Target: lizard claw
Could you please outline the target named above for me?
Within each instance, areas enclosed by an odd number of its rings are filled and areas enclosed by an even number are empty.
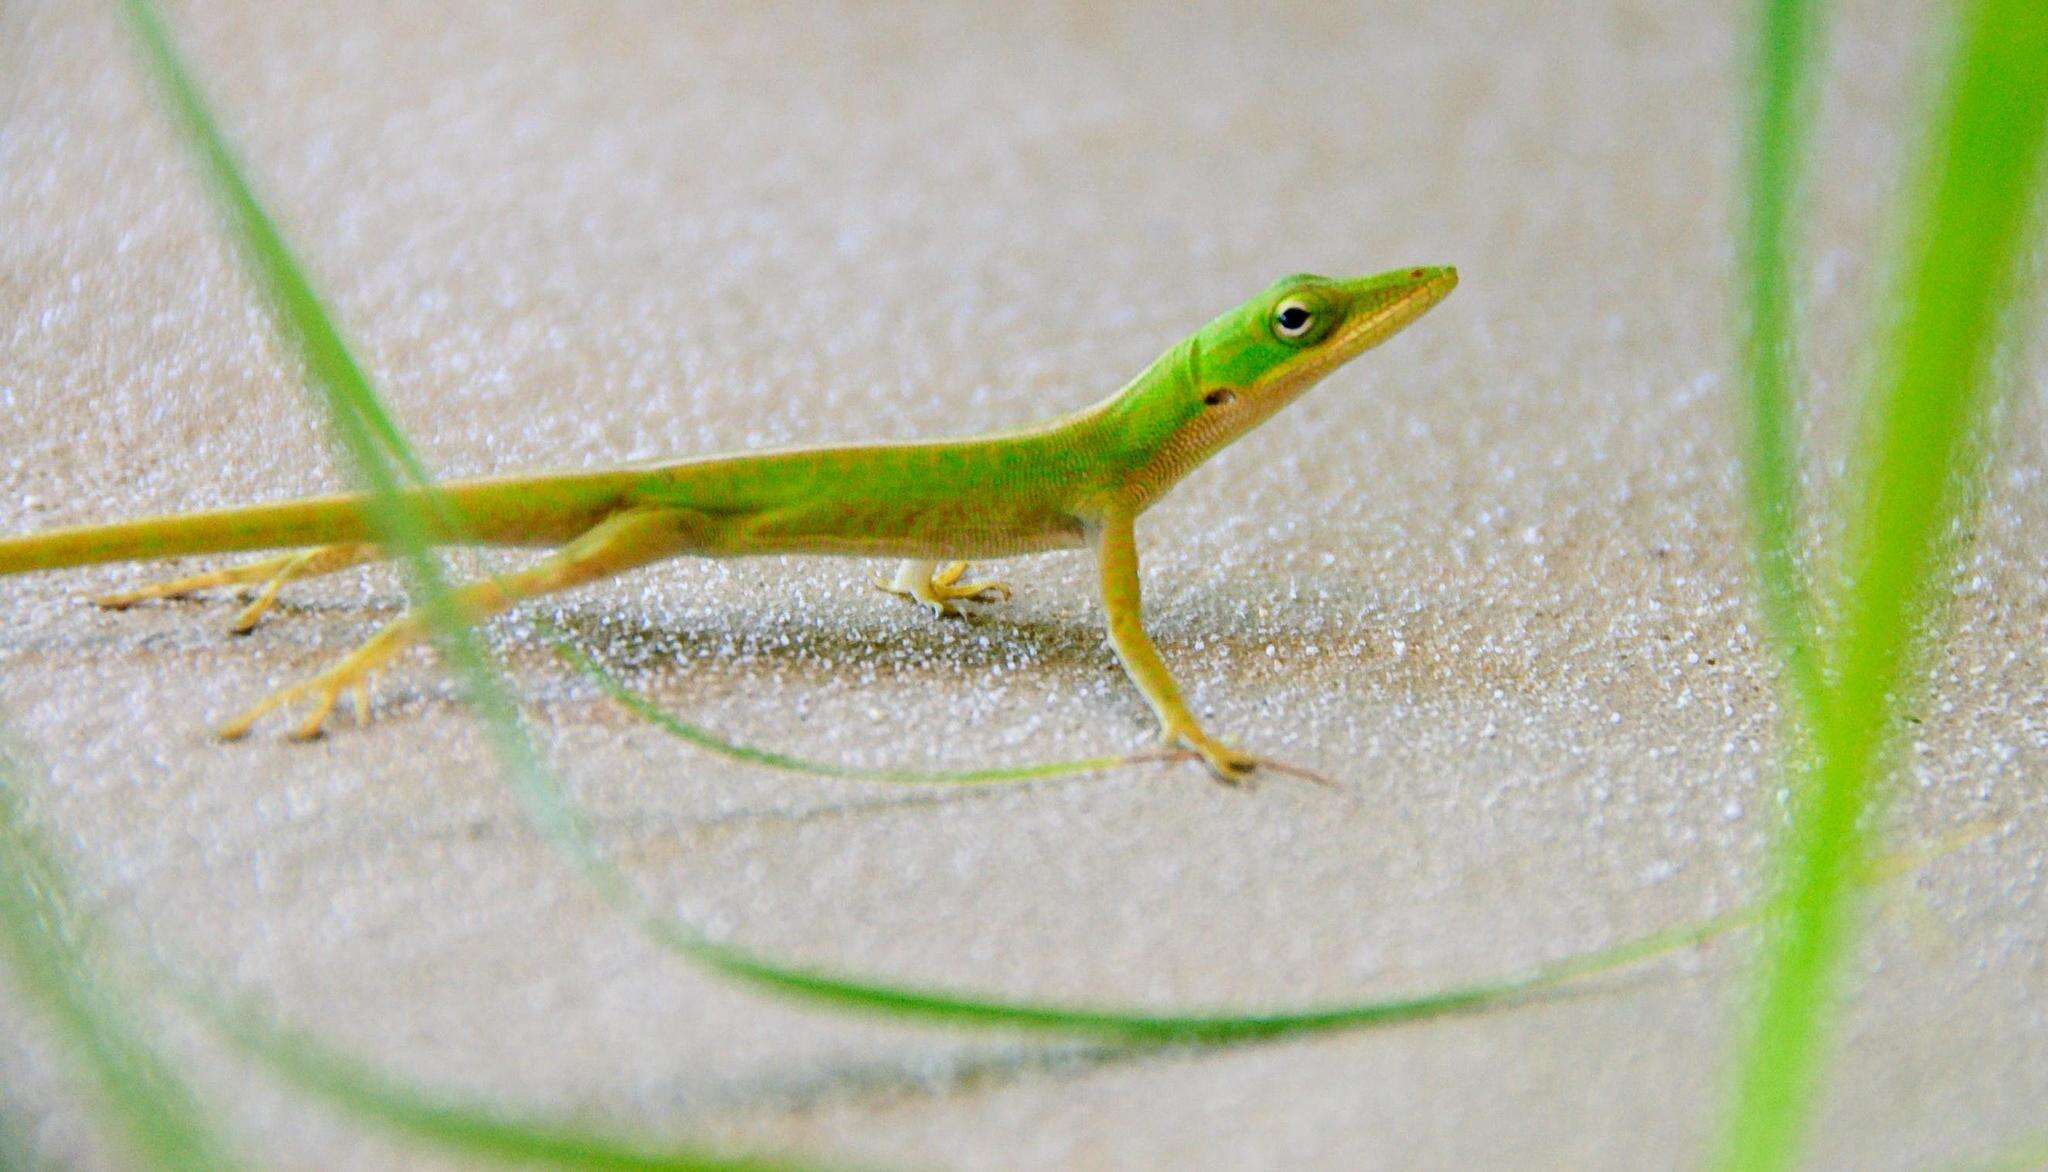
[[[1235,787],[1252,785],[1255,774],[1262,770],[1307,781],[1332,790],[1339,788],[1335,782],[1317,771],[1254,755],[1216,741],[1198,728],[1168,728],[1161,735],[1166,744],[1185,748],[1200,758],[1214,778],[1221,784]]]

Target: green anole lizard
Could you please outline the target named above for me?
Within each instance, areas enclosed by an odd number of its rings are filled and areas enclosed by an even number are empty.
[[[1344,363],[1407,326],[1456,287],[1455,269],[1431,266],[1344,281],[1304,275],[1285,278],[1168,350],[1114,395],[1076,413],[1022,430],[949,440],[828,446],[731,454],[646,466],[458,482],[439,487],[454,525],[434,536],[448,544],[559,547],[531,569],[468,585],[456,597],[472,621],[527,600],[675,556],[844,555],[903,559],[884,589],[946,615],[961,601],[1008,597],[1002,583],[962,581],[967,562],[1086,546],[1094,551],[1109,637],[1126,671],[1156,713],[1165,742],[1193,751],[1224,781],[1241,780],[1260,761],[1213,738],[1196,720],[1142,625],[1134,521],[1178,480]],[[268,549],[294,552],[98,599],[110,609],[220,586],[256,586],[259,593],[232,625],[237,634],[251,629],[287,583],[380,559],[360,497],[345,495],[0,538],[0,575],[106,562]],[[311,702],[293,737],[315,738],[341,695],[352,694],[359,717],[368,715],[368,676],[426,633],[422,617],[408,612],[326,671],[268,697],[218,729],[223,739],[239,739],[264,715],[287,704]]]

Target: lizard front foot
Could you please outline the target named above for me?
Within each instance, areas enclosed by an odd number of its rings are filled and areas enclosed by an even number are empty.
[[[1219,742],[1197,727],[1166,726],[1161,733],[1161,741],[1171,747],[1185,748],[1196,754],[1218,781],[1228,785],[1239,785],[1247,783],[1259,764],[1258,758]]]
[[[1334,782],[1316,771],[1247,753],[1217,741],[1197,726],[1168,726],[1162,730],[1161,739],[1166,745],[1187,749],[1199,757],[1216,780],[1232,787],[1249,785],[1255,773],[1261,770],[1299,778],[1332,789],[1337,788]]]
[[[874,586],[881,591],[927,606],[938,617],[950,617],[960,614],[956,601],[991,602],[1010,599],[1012,593],[1007,585],[999,581],[960,582],[969,565],[963,561],[953,562],[940,569],[938,563],[913,559],[902,562],[892,580],[873,579]]]

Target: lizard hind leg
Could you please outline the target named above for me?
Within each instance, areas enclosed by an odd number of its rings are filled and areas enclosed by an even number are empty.
[[[955,601],[992,602],[1011,598],[1010,587],[999,581],[960,582],[969,565],[963,561],[953,562],[941,568],[937,561],[906,559],[900,563],[892,580],[876,578],[872,582],[878,590],[927,606],[937,616],[946,617],[960,614]]]
[[[466,620],[473,622],[494,615],[524,600],[594,581],[689,550],[700,543],[701,532],[695,514],[673,509],[638,509],[611,516],[534,567],[517,573],[473,583],[454,592],[455,605]],[[367,721],[369,677],[386,662],[428,634],[426,619],[415,609],[393,621],[349,655],[324,672],[274,693],[216,730],[223,740],[240,740],[265,714],[301,702],[309,702],[308,714],[290,735],[293,740],[311,740],[320,736],[328,716],[344,694],[353,697],[359,721]]]
[[[230,624],[231,634],[247,634],[274,605],[283,587],[290,582],[320,576],[382,558],[376,546],[360,543],[344,543],[288,553],[229,568],[184,577],[97,598],[94,603],[104,609],[122,610],[146,600],[184,598],[200,591],[224,587],[259,587],[252,599]]]

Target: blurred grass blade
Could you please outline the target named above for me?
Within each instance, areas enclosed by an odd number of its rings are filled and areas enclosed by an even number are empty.
[[[580,860],[595,887],[658,944],[727,976],[775,991],[844,1008],[953,1025],[1082,1036],[1131,1043],[1225,1044],[1279,1036],[1381,1026],[1526,1004],[1564,993],[1575,982],[1699,945],[1765,918],[1772,905],[1758,905],[1540,966],[1524,975],[1409,996],[1265,1011],[1164,1012],[1019,1001],[873,980],[768,961],[746,951],[710,940],[694,927],[652,911],[596,849],[587,847],[569,856]],[[1926,850],[1863,863],[1851,880],[1858,885],[1875,884],[1908,872],[1979,837],[1973,829]],[[549,818],[553,824],[581,826],[586,820],[573,812]],[[567,803],[567,796],[557,791],[548,800]]]
[[[530,813],[550,838],[613,907],[664,948],[732,978],[776,992],[842,1008],[953,1025],[1053,1033],[1143,1043],[1223,1043],[1292,1034],[1376,1026],[1523,1003],[1556,992],[1573,981],[1695,945],[1751,922],[1760,912],[1750,909],[1544,966],[1523,977],[1474,984],[1408,997],[1260,1012],[1163,1013],[1129,1009],[1025,1002],[873,980],[770,961],[738,948],[713,941],[695,927],[652,910],[627,878],[584,835],[588,820],[551,777],[523,795],[540,805]]]
[[[186,1000],[236,1046],[286,1080],[360,1118],[373,1120],[405,1135],[465,1155],[503,1161],[566,1168],[694,1172],[761,1172],[803,1165],[724,1156],[689,1147],[667,1148],[652,1141],[615,1135],[572,1124],[535,1121],[483,1105],[464,1104],[408,1087],[300,1032],[289,1031],[247,1009],[225,1008],[202,994],[188,993]]]
[[[649,912],[630,892],[630,882],[604,862],[594,862],[596,885],[622,899],[619,909],[637,920],[644,931],[669,949],[734,978],[780,992],[841,1007],[959,1025],[1110,1038],[1127,1043],[1218,1044],[1291,1034],[1387,1025],[1524,1004],[1560,992],[1575,981],[1703,943],[1758,920],[1762,909],[1752,908],[1547,965],[1521,977],[1473,984],[1402,998],[1264,1012],[1156,1013],[1127,1009],[1029,1003],[923,987],[890,984],[766,961],[745,951],[714,943],[692,928]],[[732,745],[660,711],[571,645],[557,643],[562,656],[628,708],[687,741],[736,758],[817,775],[893,781],[982,780],[974,774],[920,774],[895,771],[844,770]],[[570,814],[559,821],[582,826],[588,820]],[[586,848],[580,856],[598,861],[599,852]]]
[[[306,362],[315,383],[343,402],[334,405],[335,427],[366,478],[395,462],[410,480],[423,484],[429,478],[369,389],[368,380],[287,247],[277,227],[262,208],[211,117],[149,0],[123,0],[125,11],[172,106],[189,131],[207,175],[244,246],[253,271],[273,301],[282,326]]]
[[[2048,1132],[2043,1132],[2017,1143],[1990,1158],[1958,1165],[1952,1172],[2037,1172],[2048,1167]]]
[[[552,824],[549,819],[569,816],[566,807],[535,797],[556,792],[534,752],[508,694],[473,637],[430,550],[429,510],[436,511],[444,532],[455,528],[431,487],[424,466],[409,449],[324,306],[245,179],[148,0],[125,0],[125,9],[147,59],[196,145],[210,182],[219,195],[252,269],[271,300],[278,328],[304,357],[311,380],[322,394],[332,426],[368,492],[365,510],[383,546],[403,559],[413,596],[435,633],[447,664],[465,683],[472,703],[483,717],[502,766],[547,840],[573,857],[588,841],[580,826]],[[305,1049],[270,1047],[265,1053],[305,1083],[356,1110],[406,1127],[428,1138],[519,1160],[589,1162],[599,1156],[600,1141],[590,1136],[522,1130],[509,1120],[456,1111],[378,1091],[367,1074]]]
[[[1845,594],[1840,625],[1829,640],[1833,684],[1814,733],[1811,783],[1800,791],[1780,861],[1789,914],[1759,959],[1757,1007],[1738,1064],[1736,1091],[1724,1132],[1723,1164],[1736,1169],[1782,1168],[1795,1161],[1815,1094],[1835,976],[1852,933],[1850,876],[1865,852],[1863,834],[1885,765],[1897,694],[1911,689],[1914,652],[1927,633],[1936,578],[1942,572],[1941,537],[1963,494],[1952,473],[1986,403],[1989,359],[2040,192],[2044,122],[2048,122],[2048,7],[2039,0],[1972,0],[1956,9],[1960,24],[1943,98],[1906,195],[1910,210],[1895,289],[1876,317],[1891,324],[1880,353],[1862,471],[1845,530]]]
[[[511,710],[449,593],[444,574],[432,553],[428,512],[448,516],[421,462],[408,447],[278,229],[255,196],[148,0],[124,0],[124,7],[175,113],[185,125],[252,270],[271,302],[277,327],[303,359],[335,432],[368,494],[364,512],[378,535],[378,543],[399,556],[408,572],[415,600],[427,614],[459,674],[469,677],[473,699],[489,711]]]
[[[692,745],[726,759],[770,769],[819,778],[880,783],[975,786],[1026,782],[1101,773],[1148,762],[1192,759],[1192,753],[1165,750],[1036,764],[948,771],[853,767],[812,761],[775,751],[736,743],[668,713],[641,694],[630,689],[581,650],[566,641],[556,641],[557,654],[628,711],[665,732]]]
[[[1741,250],[1746,411],[1746,493],[1764,626],[1785,665],[1790,705],[1810,732],[1823,686],[1813,639],[1812,605],[1800,571],[1797,550],[1800,521],[1794,387],[1796,350],[1790,287],[1791,216],[1799,185],[1799,163],[1809,137],[1813,62],[1818,51],[1820,5],[1809,0],[1761,0],[1755,63],[1754,107],[1746,160],[1749,198]]]
[[[475,638],[431,549],[430,515],[445,533],[458,527],[432,487],[423,463],[412,453],[327,310],[248,183],[148,0],[124,0],[124,8],[147,60],[194,143],[210,183],[219,196],[251,268],[268,295],[278,329],[302,355],[334,430],[366,490],[365,513],[382,546],[400,559],[413,598],[453,674],[463,683],[470,702],[484,721],[493,749],[515,788],[532,788],[544,772],[509,694]]]
[[[194,1096],[165,1061],[153,1052],[91,966],[83,943],[84,927],[75,911],[67,879],[24,815],[20,793],[27,770],[0,736],[0,955],[15,987],[54,1024],[57,1038],[75,1055],[129,1141],[130,1151],[141,1166],[168,1169],[222,1169],[236,1166],[208,1123]]]
[[[0,1096],[0,1169],[17,1169],[25,1171],[41,1165],[30,1148],[16,1119],[16,1109],[4,1096]]]

